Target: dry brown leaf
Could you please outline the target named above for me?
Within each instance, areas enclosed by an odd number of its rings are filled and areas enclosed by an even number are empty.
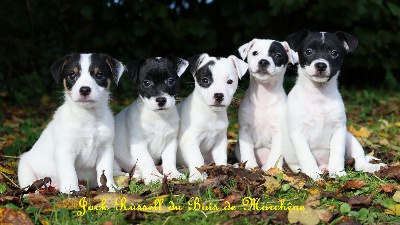
[[[9,224],[28,225],[33,225],[32,221],[29,218],[25,213],[19,210],[16,210],[5,207],[6,208],[0,208],[0,224]]]
[[[118,193],[103,193],[98,195],[92,199],[93,204],[100,205],[101,205],[103,200],[104,201],[103,205],[109,208],[113,208],[118,207],[120,206],[120,202],[123,201],[126,206],[133,204],[142,202],[145,199],[141,196],[137,195],[133,195]],[[117,202],[119,204],[116,204],[116,200]]]
[[[228,205],[229,202],[229,205],[232,205],[240,201],[241,200],[237,197],[238,196],[233,194],[228,196],[227,196],[221,204],[222,207],[224,207]]]
[[[372,199],[373,195],[370,195],[366,196],[353,196],[349,197],[348,204],[350,204],[352,208],[356,208],[357,209],[365,207],[369,207],[371,205],[372,201]]]
[[[33,205],[46,203],[49,201],[41,194],[34,194],[30,193],[28,196],[28,199],[30,203],[31,204]]]
[[[366,182],[361,180],[352,180],[348,181],[341,187],[336,191],[341,192],[346,190],[359,189],[365,186],[366,186]]]
[[[318,216],[321,221],[327,223],[332,219],[333,215],[333,213],[331,211],[323,209],[315,209],[314,211]]]
[[[307,207],[306,205],[305,210],[290,210],[288,213],[288,219],[290,223],[298,223],[308,225],[315,225],[319,223],[320,221],[319,217],[315,211],[310,207]]]
[[[266,190],[265,191],[267,195],[272,193],[277,190],[280,190],[281,186],[279,182],[275,179],[269,176],[265,176],[264,179],[265,180],[263,185],[261,186],[264,186]]]
[[[287,182],[293,182],[295,179],[286,175],[283,171],[279,169],[274,167],[275,168],[272,168],[266,171],[267,174],[272,176],[277,177],[281,174],[283,174],[283,178],[282,179]]]
[[[321,194],[319,193],[315,194],[312,195],[312,194],[309,195],[304,203],[305,206],[314,207],[320,205]]]
[[[384,184],[380,186],[377,190],[377,192],[381,192],[390,193],[394,192],[396,189],[397,191],[398,185],[394,184]]]
[[[353,134],[353,135],[357,137],[368,138],[370,136],[371,132],[372,131],[370,131],[365,127],[360,127],[360,128],[358,131],[352,124],[349,128],[348,126],[348,131]]]

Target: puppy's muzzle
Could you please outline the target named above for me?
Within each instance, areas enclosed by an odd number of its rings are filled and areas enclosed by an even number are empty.
[[[86,86],[82,86],[79,90],[79,92],[81,95],[86,97],[87,96],[91,93],[91,88]]]
[[[214,95],[214,99],[218,102],[220,103],[221,102],[224,100],[224,94],[220,93],[215,93]]]
[[[166,104],[167,100],[165,97],[158,97],[157,96],[156,101],[159,107],[162,107]]]
[[[327,64],[322,62],[319,62],[315,64],[315,67],[317,71],[321,73],[324,72],[327,68]]]
[[[268,72],[267,70],[270,64],[268,60],[264,59],[261,59],[258,63],[258,68],[257,73],[263,74],[267,74]]]

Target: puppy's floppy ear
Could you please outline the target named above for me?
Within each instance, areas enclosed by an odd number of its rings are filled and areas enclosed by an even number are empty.
[[[283,46],[287,54],[289,59],[289,63],[293,64],[293,65],[297,63],[298,63],[298,56],[297,52],[293,51],[289,46],[289,45],[285,40],[284,42],[280,42]]]
[[[111,72],[112,72],[115,83],[118,84],[118,82],[124,71],[124,65],[119,61],[113,58],[108,55],[104,54],[101,55],[105,58],[105,60],[106,62],[110,68]]]
[[[170,61],[171,61],[178,76],[179,77],[183,74],[189,65],[189,62],[183,59],[170,54],[165,57]]]
[[[291,34],[285,38],[285,41],[289,44],[290,48],[294,50],[296,52],[298,52],[298,50],[303,39],[307,36],[310,31],[307,29],[303,29]]]
[[[126,65],[126,69],[128,74],[128,77],[135,83],[137,82],[140,69],[142,64],[143,64],[144,60],[139,59],[130,62]]]
[[[238,50],[240,55],[243,60],[245,60],[247,58],[248,54],[249,51],[254,44],[256,40],[257,39],[254,39],[248,43],[244,44],[245,45],[240,46]]]
[[[58,60],[53,63],[50,69],[51,71],[51,73],[57,84],[62,78],[62,74],[64,67],[70,58],[71,58],[72,54],[69,54]]]
[[[204,53],[202,54],[196,55],[189,58],[188,57],[189,66],[189,70],[192,74],[194,76],[199,67],[205,59],[206,59],[210,56],[206,53]]]
[[[248,64],[242,60],[238,59],[236,56],[232,55],[227,58],[232,62],[232,63],[235,69],[236,74],[237,74],[240,80],[242,77],[246,72],[248,68]]]
[[[335,34],[341,42],[342,42],[345,49],[347,53],[349,53],[354,52],[354,51],[358,44],[358,39],[355,37],[345,32],[341,31],[337,31]]]

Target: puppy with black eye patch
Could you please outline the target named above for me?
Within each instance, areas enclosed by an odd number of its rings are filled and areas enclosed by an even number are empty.
[[[166,58],[159,57],[132,61],[127,64],[128,76],[133,82],[138,84],[139,96],[132,104],[120,112],[115,118],[115,138],[114,143],[116,163],[120,168],[115,168],[114,175],[121,174],[121,167],[126,172],[130,172],[134,165],[136,165],[136,172],[135,177],[144,179],[145,184],[162,179],[163,177],[157,170],[156,166],[162,159],[162,166],[163,174],[171,178],[176,178],[183,176],[176,168],[177,135],[179,128],[179,115],[175,105],[175,97],[178,93],[179,89],[179,78],[184,72],[188,65],[187,61],[169,54]]]
[[[70,54],[55,62],[51,67],[51,72],[56,82],[63,82],[65,103],[57,109],[52,120],[45,129],[30,151],[21,155],[18,170],[18,177],[21,188],[25,188],[37,180],[49,176],[52,180],[52,184],[62,192],[79,191],[78,179],[89,181],[88,185],[92,187],[101,185],[100,177],[104,171],[110,191],[114,191],[113,170],[114,151],[112,146],[114,135],[114,122],[112,113],[109,107],[109,89],[112,79],[117,84],[124,70],[122,63],[104,54]]]
[[[186,165],[189,169],[190,175],[189,180],[193,181],[206,178],[196,168],[208,163],[214,162],[218,165],[227,165],[227,138],[226,134],[228,125],[229,124],[226,109],[229,105],[238,85],[238,78],[241,78],[247,71],[247,63],[232,55],[227,58],[220,58],[212,57],[207,54],[202,54],[189,58],[190,65],[189,68],[195,80],[195,89],[183,102],[178,105],[179,114],[181,118],[178,139],[179,146],[177,156],[178,165]]]
[[[292,49],[298,53],[299,59],[297,82],[288,95],[285,118],[283,122],[282,149],[285,161],[294,172],[303,172],[316,181],[321,179],[320,174],[327,170],[330,177],[347,175],[344,169],[345,158],[355,158],[355,170],[373,173],[386,164],[372,164],[368,162],[372,157],[365,156],[361,146],[351,133],[346,131],[346,117],[344,104],[338,89],[337,80],[345,55],[354,51],[358,43],[357,38],[345,32],[338,31],[334,33],[324,32],[312,32],[305,29],[289,35],[286,39]]]
[[[290,49],[287,42],[279,42],[274,40],[254,39],[239,48],[239,52],[242,58],[247,60],[249,65],[250,83],[245,95],[241,102],[238,115],[239,121],[239,142],[236,146],[235,152],[238,160],[242,162],[246,162],[246,168],[253,168],[260,166],[264,170],[271,168],[278,162],[277,166],[281,169],[282,165],[281,140],[280,141],[281,130],[281,118],[284,113],[286,101],[286,94],[283,88],[283,81],[286,68],[289,63],[295,64],[297,61],[297,55],[294,51]]]

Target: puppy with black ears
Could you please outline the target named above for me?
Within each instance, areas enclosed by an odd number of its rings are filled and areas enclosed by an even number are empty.
[[[229,106],[238,84],[238,78],[240,78],[246,73],[248,66],[245,62],[232,55],[227,58],[220,58],[212,57],[207,54],[202,54],[189,58],[190,70],[195,80],[195,90],[182,102],[178,106],[179,113],[181,118],[178,139],[179,145],[177,157],[178,165],[184,165],[188,166],[190,174],[189,180],[193,181],[206,178],[195,168],[214,161],[217,165],[227,165],[227,134],[228,120],[226,108]]]
[[[334,33],[324,32],[312,32],[305,29],[289,35],[286,39],[292,49],[298,53],[299,59],[297,82],[288,95],[285,119],[283,125],[283,134],[282,149],[285,161],[294,172],[303,172],[316,181],[321,179],[320,175],[327,169],[330,177],[347,175],[344,169],[345,158],[355,158],[355,170],[373,173],[386,164],[369,164],[370,157],[365,156],[361,146],[351,133],[346,131],[346,119],[344,103],[338,90],[337,80],[345,55],[354,51],[358,43],[357,38],[345,32],[339,31]]]
[[[175,97],[178,93],[179,89],[179,78],[184,72],[188,65],[187,61],[169,54],[166,58],[159,57],[142,60],[136,60],[128,63],[126,67],[128,72],[128,76],[133,82],[138,84],[139,96],[132,104],[120,112],[115,118],[115,137],[114,144],[116,165],[120,166],[113,174],[121,174],[120,167],[126,172],[130,172],[134,165],[140,174],[135,174],[135,177],[140,177],[144,179],[145,184],[162,179],[163,177],[157,170],[156,166],[162,159],[162,166],[163,174],[167,175],[171,178],[176,178],[183,176],[176,168],[177,135],[179,128],[179,115],[175,105]]]
[[[283,87],[284,74],[289,63],[295,64],[297,61],[297,55],[294,51],[290,49],[287,42],[279,42],[274,40],[255,39],[243,45],[238,49],[240,54],[243,59],[247,59],[249,65],[250,83],[245,95],[241,102],[238,115],[239,119],[239,142],[236,146],[235,152],[238,160],[242,162],[246,162],[246,168],[253,168],[259,166],[264,170],[271,168],[277,163],[278,168],[282,168],[282,164],[283,160],[281,150],[281,142],[280,138],[281,132],[281,118],[284,113],[286,101],[286,94]]]
[[[50,177],[54,186],[64,193],[72,191],[79,191],[78,179],[87,180],[90,187],[101,185],[100,177],[104,171],[107,181],[107,185],[110,191],[114,191],[113,170],[114,151],[112,146],[114,135],[114,122],[112,113],[109,107],[109,89],[112,79],[117,84],[124,70],[122,63],[104,54],[70,54],[53,63],[51,67],[51,72],[56,82],[63,81],[65,103],[57,109],[52,120],[45,129],[30,151],[21,155],[18,170],[18,177],[20,185],[23,189],[35,181],[46,177]]]

